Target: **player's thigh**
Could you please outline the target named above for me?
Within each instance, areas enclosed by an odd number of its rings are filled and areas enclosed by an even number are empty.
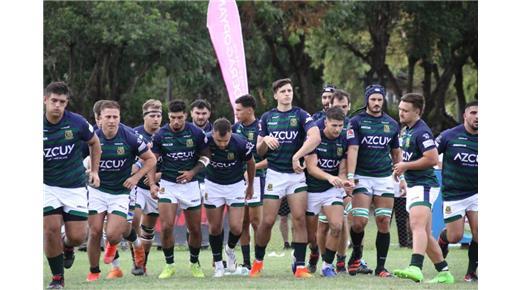
[[[248,212],[249,223],[255,226],[258,226],[260,223],[262,218],[263,212],[263,205],[258,205],[260,206],[248,206],[247,212]]]
[[[202,209],[199,208],[195,209],[187,209],[183,211],[184,213],[187,228],[190,233],[199,232],[201,231],[201,210]]]
[[[99,235],[102,233],[103,229],[104,220],[106,215],[106,212],[102,212],[100,213],[95,213],[89,214],[88,220],[89,234],[90,236],[95,235]]]
[[[208,222],[210,234],[216,235],[221,233],[222,229],[223,219],[224,206],[219,206],[221,207],[211,208],[206,208],[206,214]]]
[[[318,215],[307,215],[306,218],[306,222],[308,238],[309,242],[312,242],[316,240],[316,236],[318,225]]]
[[[174,226],[176,217],[176,213],[178,205],[177,203],[161,202],[159,202],[158,205],[159,212],[159,216],[161,223],[162,227],[167,226],[168,228],[172,228]]]
[[[128,224],[126,218],[118,214],[114,213],[110,213],[107,218],[107,222],[106,229],[107,236],[117,236],[121,235],[125,232],[126,232],[128,228]]]
[[[293,219],[301,219],[305,216],[308,203],[307,196],[308,195],[306,191],[302,191],[302,192],[295,193],[288,196],[287,200],[290,208]]]
[[[363,208],[367,209],[369,208],[372,201],[372,195],[365,194],[365,193],[360,192],[355,194],[352,197],[352,207],[355,208]]]
[[[262,224],[266,224],[271,226],[275,223],[281,203],[281,199],[264,199],[263,206],[263,211]]]
[[[57,214],[44,215],[43,220],[43,224],[44,234],[47,235],[54,235],[54,234],[58,235],[61,233],[62,217],[61,213],[55,213]]]
[[[64,223],[66,236],[70,239],[75,240],[82,240],[86,237],[88,230],[88,224],[87,220],[81,220],[75,221],[71,220]]]
[[[244,206],[229,206],[228,209],[228,221],[230,228],[234,230],[235,232],[240,231],[241,231],[242,227],[243,220],[244,214]]]
[[[340,232],[343,224],[343,219],[344,210],[343,206],[339,205],[327,205],[329,206],[324,206],[322,210],[326,216],[328,221],[329,229],[332,228]]]
[[[411,208],[410,209],[409,217],[410,219],[410,226],[412,230],[421,229],[426,229],[426,228],[431,220],[431,211],[429,207],[424,205],[418,205]]]

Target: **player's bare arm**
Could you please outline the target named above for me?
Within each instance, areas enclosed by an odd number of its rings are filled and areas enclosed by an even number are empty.
[[[246,164],[247,168],[246,167],[247,178],[246,197],[245,195],[246,200],[248,200],[252,198],[253,194],[253,189],[255,173],[256,173],[255,162],[254,158],[252,158],[248,160]]]
[[[421,170],[430,168],[436,165],[438,161],[438,153],[436,147],[429,150],[424,152],[423,151],[423,156],[419,159],[415,161],[407,162],[402,161],[394,165],[394,175],[399,176],[403,174],[408,170]]]
[[[135,187],[140,179],[149,171],[153,169],[156,165],[157,160],[154,154],[149,150],[146,151],[139,156],[143,161],[143,166],[133,175],[126,180],[123,184],[126,188],[131,189]]]
[[[315,177],[319,179],[328,181],[330,184],[337,188],[343,187],[343,182],[340,177],[336,176],[334,176],[322,170],[318,165],[318,161],[317,154],[313,154],[306,155],[305,160],[306,166],[309,173],[310,174]]]
[[[101,148],[99,139],[95,133],[93,136],[87,143],[89,147],[90,155],[90,162],[89,183],[94,187],[99,187],[100,183],[99,175],[98,174],[99,170],[99,166],[101,155]]]
[[[311,152],[319,145],[321,141],[320,132],[318,127],[314,126],[307,131],[307,137],[301,148],[294,154],[292,158],[293,168],[296,173],[301,173],[306,168],[300,164],[299,160],[303,157]]]

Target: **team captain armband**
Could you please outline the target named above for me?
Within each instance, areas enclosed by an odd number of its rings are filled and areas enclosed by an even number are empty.
[[[208,165],[210,161],[208,157],[204,156],[203,156],[199,158],[198,161],[199,162],[203,164],[205,168],[206,166],[207,168],[207,164]]]

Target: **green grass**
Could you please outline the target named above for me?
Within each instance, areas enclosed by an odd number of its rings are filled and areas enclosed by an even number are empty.
[[[463,278],[467,265],[467,250],[463,250],[456,247],[451,249],[447,260],[451,271],[457,282],[452,285],[439,285],[419,284],[406,280],[395,278],[380,278],[369,275],[359,275],[355,276],[341,275],[335,278],[323,278],[316,274],[314,278],[299,280],[293,278],[290,268],[290,256],[291,252],[282,250],[283,244],[277,224],[273,230],[272,239],[266,251],[265,265],[262,277],[254,279],[247,277],[234,276],[221,278],[212,278],[213,270],[211,266],[211,253],[210,249],[201,251],[200,260],[206,279],[192,279],[189,267],[189,252],[183,249],[175,249],[175,259],[177,272],[173,278],[166,280],[161,280],[157,278],[164,264],[164,258],[162,252],[153,247],[148,261],[148,277],[135,277],[130,273],[131,265],[130,251],[121,252],[121,263],[124,274],[124,278],[113,280],[103,279],[111,268],[103,263],[101,255],[100,264],[103,278],[95,282],[89,283],[85,281],[89,268],[86,252],[77,252],[74,266],[65,272],[66,284],[66,289],[164,289],[168,288],[185,289],[241,289],[245,288],[258,289],[292,289],[296,288],[317,289],[450,289],[477,289],[477,283],[464,283]],[[388,256],[386,266],[388,270],[406,267],[410,260],[411,250],[398,248],[395,223],[393,223],[391,234],[391,245]],[[365,236],[364,258],[373,269],[376,262],[376,254],[374,245],[376,229],[372,218],[367,228]],[[426,257],[423,272],[426,280],[433,278],[436,272],[431,262]],[[51,273],[44,257],[44,286],[48,284]],[[272,250],[286,255],[280,258],[267,256]],[[242,261],[240,248],[237,247],[238,262]],[[321,269],[321,258],[317,268]],[[349,249],[346,255],[350,255]],[[254,257],[253,250],[251,254]]]

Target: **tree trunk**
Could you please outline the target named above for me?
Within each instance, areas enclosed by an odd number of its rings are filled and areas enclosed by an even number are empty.
[[[463,84],[463,65],[462,65],[458,67],[457,66],[455,73],[455,81],[454,85],[457,93],[458,108],[457,120],[460,124],[462,122],[463,118],[464,109],[466,105],[466,101],[465,96]]]
[[[414,75],[415,71],[415,65],[418,60],[417,57],[416,57],[409,55],[408,58],[408,72],[407,93],[413,92]]]

